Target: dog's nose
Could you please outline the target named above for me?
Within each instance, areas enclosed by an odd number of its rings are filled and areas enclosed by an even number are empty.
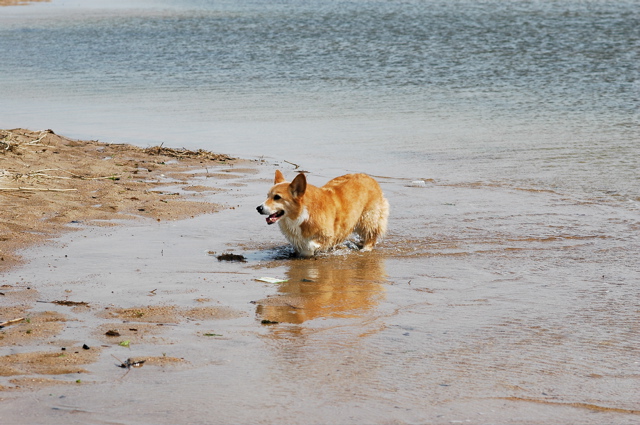
[[[261,215],[263,212],[263,205],[259,205],[256,209]]]

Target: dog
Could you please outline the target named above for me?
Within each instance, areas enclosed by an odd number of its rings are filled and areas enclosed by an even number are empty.
[[[357,234],[361,241],[360,249],[369,252],[386,232],[389,212],[389,204],[376,180],[365,174],[350,174],[332,179],[322,187],[317,187],[307,183],[305,174],[300,173],[290,182],[286,181],[281,171],[276,169],[274,183],[268,194],[268,198],[256,208],[260,214],[267,215],[266,222],[270,225],[278,222],[281,231],[300,257],[310,257],[319,252],[331,250],[343,242],[353,233]]]

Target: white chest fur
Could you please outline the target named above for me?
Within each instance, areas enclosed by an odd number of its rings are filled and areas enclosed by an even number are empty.
[[[299,254],[303,256],[312,256],[320,248],[320,244],[312,239],[305,238],[302,234],[301,225],[310,218],[308,211],[305,207],[298,217],[292,220],[285,216],[281,219],[278,222],[281,231],[287,239],[294,247]]]

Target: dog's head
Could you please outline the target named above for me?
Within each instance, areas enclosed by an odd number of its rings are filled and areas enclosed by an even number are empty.
[[[292,219],[297,218],[301,210],[301,200],[306,190],[307,184],[305,175],[301,173],[296,176],[292,182],[287,182],[280,171],[276,170],[275,175],[274,184],[270,190],[266,199],[256,210],[261,214],[269,216],[266,219],[267,224],[271,224],[275,223],[281,218],[286,216]]]

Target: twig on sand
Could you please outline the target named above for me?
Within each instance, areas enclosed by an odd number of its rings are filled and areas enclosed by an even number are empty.
[[[45,169],[39,170],[29,173],[23,176],[30,177],[43,177],[53,179],[63,179],[70,180],[74,178],[85,180],[90,180],[113,179],[117,179],[121,177],[120,175],[116,175],[93,177],[88,177],[76,174],[66,170],[58,168],[52,169]],[[59,176],[55,176],[44,173],[48,171],[57,171],[66,173],[72,176],[71,177]]]
[[[27,143],[27,144],[32,145],[36,145],[40,143],[48,134],[52,134],[46,131],[41,131],[41,132],[38,138],[34,140]]]
[[[294,166],[295,168],[293,169],[298,169],[300,166],[297,164],[290,162],[286,160],[284,160],[284,162]]]
[[[43,300],[39,300],[36,302],[43,303],[50,303],[58,305],[69,306],[87,306],[90,305],[86,302],[80,302],[65,300],[47,301]]]
[[[19,322],[25,319],[23,318],[16,318],[18,319],[14,319],[10,320],[0,323],[0,328],[1,328],[8,325]]]
[[[22,191],[26,192],[31,191],[40,191],[61,192],[76,191],[79,189],[71,188],[67,189],[45,188],[22,187],[12,188],[4,188],[0,187],[0,191]]]

